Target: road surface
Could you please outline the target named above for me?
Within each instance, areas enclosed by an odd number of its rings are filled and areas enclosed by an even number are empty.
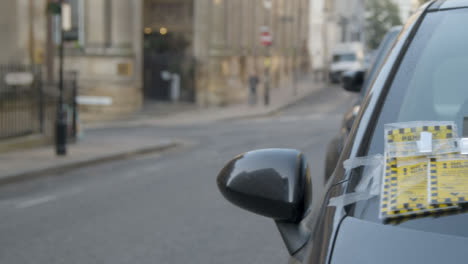
[[[287,263],[288,255],[273,221],[244,211],[233,206],[224,200],[217,189],[215,178],[224,164],[237,154],[253,149],[274,147],[301,149],[307,156],[312,170],[314,194],[320,194],[323,190],[323,167],[326,144],[337,132],[343,113],[352,102],[352,96],[338,87],[329,87],[303,100],[286,110],[273,116],[254,119],[219,122],[207,125],[179,127],[150,127],[111,129],[101,129],[98,133],[130,133],[137,137],[144,134],[182,139],[188,144],[168,152],[145,155],[84,168],[0,188],[0,263],[20,264],[97,263]]]

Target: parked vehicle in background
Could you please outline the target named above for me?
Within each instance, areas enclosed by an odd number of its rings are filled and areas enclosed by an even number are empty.
[[[338,83],[341,81],[341,77],[342,73],[347,71],[354,70],[360,70],[364,68],[364,49],[363,45],[359,42],[350,42],[348,43],[341,43],[337,45],[333,51],[332,59],[329,70],[329,78],[332,83]]]
[[[328,144],[325,162],[325,181],[329,178],[335,168],[343,147],[356,117],[359,112],[361,103],[375,79],[392,48],[403,26],[395,26],[386,34],[377,50],[373,61],[364,78],[364,83],[362,85],[357,85],[358,91],[353,92],[360,92],[356,100],[350,109],[346,113],[343,118],[339,134]],[[352,71],[347,73],[351,75],[350,78],[356,78],[353,76],[361,73]]]
[[[364,57],[363,69],[367,72],[371,67],[375,59],[375,58],[377,51],[378,50],[368,50],[370,51],[366,51]]]

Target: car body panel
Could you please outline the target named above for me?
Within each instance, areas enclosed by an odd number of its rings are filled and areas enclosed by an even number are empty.
[[[336,264],[344,263],[351,264],[374,263],[384,264],[403,263],[421,263],[430,264],[453,263],[460,263],[460,260],[466,259],[466,254],[465,249],[468,248],[468,238],[427,232],[403,228],[396,226],[377,224],[351,217],[346,217],[341,224],[331,263]]]

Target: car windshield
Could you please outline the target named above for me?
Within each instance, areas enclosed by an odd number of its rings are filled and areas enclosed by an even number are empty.
[[[367,155],[382,154],[384,149],[384,125],[390,123],[413,121],[453,121],[457,124],[460,135],[468,131],[463,131],[463,118],[468,116],[468,31],[460,29],[460,25],[468,24],[468,9],[452,10],[429,13],[424,19],[405,55],[394,78],[382,109],[369,146]],[[438,218],[428,217],[414,219],[400,224],[406,227],[434,232],[463,236],[468,237],[468,229],[459,227],[468,220],[468,214],[453,214]],[[354,215],[361,218],[377,222],[382,222],[378,218],[379,197],[366,201],[360,202],[353,206]]]
[[[373,61],[372,65],[370,69],[366,74],[366,79],[360,94],[363,98],[366,95],[369,88],[379,72],[382,65],[385,61],[389,52],[393,46],[393,44],[398,36],[401,29],[399,26],[398,28],[394,29],[387,33],[387,34],[382,41],[376,53],[376,57]]]
[[[353,53],[346,53],[344,54],[337,54],[333,56],[333,62],[348,62],[355,61],[356,59],[356,55]]]

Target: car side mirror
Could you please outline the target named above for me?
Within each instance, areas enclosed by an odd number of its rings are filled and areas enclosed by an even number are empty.
[[[348,91],[353,92],[359,92],[362,90],[364,82],[364,78],[365,72],[360,70],[361,71],[350,71],[344,72],[342,76],[342,80],[343,88]]]
[[[245,153],[238,156],[232,160],[222,169],[217,178],[218,187],[225,198],[232,203],[244,209],[273,219],[279,221],[283,221],[295,223],[302,219],[305,206],[307,206],[311,199],[311,189],[310,176],[308,172],[308,168],[303,154],[297,150],[285,149],[265,149]]]
[[[305,209],[309,208],[312,198],[312,185],[308,166],[304,156],[300,151],[289,149],[263,149],[249,152],[239,155],[232,160],[222,169],[217,178],[218,187],[225,198],[232,203],[246,210],[274,219],[283,240],[290,254],[294,254],[304,246],[309,238],[311,232],[298,222],[305,217]]]

